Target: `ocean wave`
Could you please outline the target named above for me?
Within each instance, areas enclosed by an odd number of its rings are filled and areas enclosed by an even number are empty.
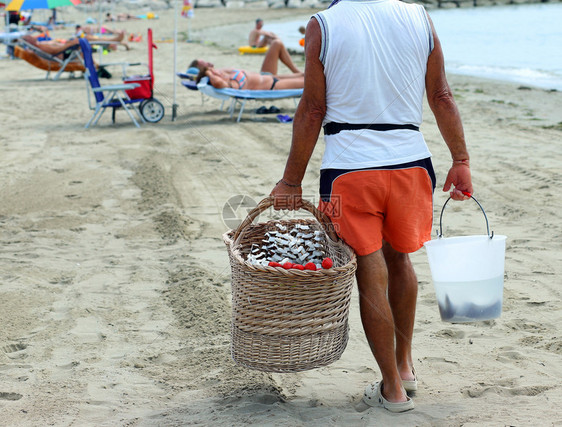
[[[447,64],[447,71],[457,74],[469,75],[499,80],[502,80],[526,84],[547,89],[551,89],[562,90],[562,75],[550,71],[546,71],[526,68],[483,66],[456,64]]]

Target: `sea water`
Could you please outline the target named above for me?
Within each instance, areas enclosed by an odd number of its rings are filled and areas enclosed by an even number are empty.
[[[498,318],[501,314],[503,295],[503,275],[483,280],[462,282],[434,282],[435,291],[441,317],[442,321],[453,322],[466,322],[487,320]]]
[[[441,42],[448,72],[509,81],[550,89],[562,90],[562,32],[560,28],[562,17],[562,3],[466,8],[428,11]]]
[[[562,90],[562,33],[560,27],[562,20],[562,3],[538,4],[428,10],[442,45],[447,72],[508,81],[549,89]],[[300,25],[306,26],[308,19],[285,22],[266,22],[264,29],[274,32],[280,36],[288,48],[298,53],[304,50],[298,43],[302,36],[298,31]]]

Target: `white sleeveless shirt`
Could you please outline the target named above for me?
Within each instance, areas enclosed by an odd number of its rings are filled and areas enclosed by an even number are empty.
[[[320,59],[324,66],[327,108],[323,123],[378,124],[413,125],[419,127],[421,123],[427,59],[433,47],[433,39],[430,25],[424,8],[419,5],[409,4],[396,0],[343,0],[328,9],[312,16],[319,22],[322,34],[322,43]],[[367,129],[356,130],[343,130],[333,135],[325,135],[325,149],[321,169],[354,169],[401,164],[432,156],[420,131],[400,129],[382,131]]]

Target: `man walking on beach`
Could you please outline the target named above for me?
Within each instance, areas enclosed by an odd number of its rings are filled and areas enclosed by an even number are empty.
[[[406,392],[418,389],[411,349],[417,294],[417,279],[408,254],[417,251],[431,235],[435,178],[428,148],[419,129],[422,119],[422,103],[424,92],[452,157],[452,163],[443,188],[455,200],[465,200],[473,191],[467,151],[461,119],[445,75],[442,49],[430,19],[422,6],[394,0],[355,1],[343,0],[332,4],[330,8],[313,16],[306,29],[304,93],[294,118],[292,144],[283,177],[272,191],[275,209],[298,209],[301,205],[301,183],[322,126],[326,145],[321,167],[320,190],[320,209],[329,215],[338,233],[356,252],[358,265],[356,276],[359,288],[361,317],[366,336],[382,375],[380,382],[367,386],[363,401],[372,406],[381,406],[395,413],[413,409],[413,402]]]

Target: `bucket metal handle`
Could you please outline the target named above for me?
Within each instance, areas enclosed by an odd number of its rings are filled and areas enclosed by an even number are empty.
[[[487,216],[482,206],[474,196],[470,195],[471,199],[473,199],[477,204],[480,208],[484,216],[486,222],[487,234],[491,240],[494,236],[494,232],[490,232],[489,224]],[[443,237],[442,228],[442,220],[444,211],[447,204],[451,199],[451,197],[449,197],[446,202],[445,202],[441,211],[439,223],[439,232],[438,237],[441,238]]]

